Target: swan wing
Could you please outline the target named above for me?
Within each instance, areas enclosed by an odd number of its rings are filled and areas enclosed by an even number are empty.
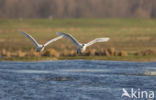
[[[89,46],[97,42],[105,42],[109,41],[110,38],[106,37],[107,38],[97,38],[87,43],[86,46]]]
[[[39,45],[35,39],[30,35],[20,30],[19,31],[19,32],[29,39],[30,40],[31,40],[36,47],[39,47]]]
[[[57,32],[57,35],[61,36],[62,35],[66,38],[68,38],[72,43],[78,47],[82,45],[72,36],[72,35],[61,32]]]
[[[60,35],[62,36],[59,36],[55,38],[50,40],[43,45],[46,46],[51,43],[56,41],[62,38],[64,36]]]

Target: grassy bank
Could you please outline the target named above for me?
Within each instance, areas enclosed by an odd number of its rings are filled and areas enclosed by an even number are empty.
[[[0,61],[38,61],[53,60],[75,60],[79,59],[84,60],[104,60],[119,61],[125,61],[140,62],[151,62],[156,61],[156,57],[155,57],[156,55],[146,56],[147,57],[143,56],[135,56],[131,55],[129,56],[123,57],[119,56],[121,57],[117,56],[119,57],[111,56],[110,57],[104,56],[84,56],[68,57],[25,57],[9,58],[0,58]]]
[[[26,38],[18,32],[18,28],[26,32],[31,34],[39,43],[44,43],[48,40],[57,36],[56,33],[58,31],[70,33],[80,41],[83,42],[87,42],[95,38],[102,37],[109,37],[112,39],[108,42],[106,43],[98,43],[90,47],[89,48],[89,49],[94,50],[101,51],[104,49],[111,48],[115,48],[117,52],[118,51],[123,51],[127,52],[128,55],[126,57],[118,56],[99,56],[95,55],[94,57],[90,56],[86,56],[81,58],[84,59],[95,59],[114,60],[143,61],[155,60],[155,56],[152,54],[147,55],[141,54],[140,56],[140,52],[148,50],[156,51],[156,20],[154,19],[54,19],[50,20],[46,19],[25,19],[21,20],[15,19],[0,19],[0,53],[4,48],[6,51],[13,52],[21,51],[24,52],[30,52],[30,50],[35,49],[32,43]],[[61,55],[62,53],[67,52],[75,51],[75,46],[71,44],[68,40],[64,39],[62,39],[50,45],[45,49],[54,48],[61,56],[55,58],[60,59],[80,59],[79,56],[70,57]],[[6,59],[5,60],[9,59],[24,60],[22,59],[34,60],[32,59],[36,57],[27,57],[5,58]],[[51,57],[39,57],[37,58],[42,60],[46,59],[51,59]],[[1,57],[0,59],[4,60],[5,59]],[[138,53],[138,55],[137,56],[134,54]],[[56,57],[52,57],[52,59],[54,58]]]

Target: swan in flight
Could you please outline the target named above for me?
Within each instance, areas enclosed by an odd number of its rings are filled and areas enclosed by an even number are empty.
[[[111,38],[105,37],[107,38],[97,38],[85,44],[79,43],[72,35],[61,32],[57,32],[57,33],[58,36],[62,36],[69,39],[73,44],[77,46],[77,52],[78,54],[82,54],[86,49],[87,47],[97,42],[106,42]]]
[[[47,46],[49,44],[62,38],[64,36],[60,36],[50,40],[44,44],[42,45],[37,42],[32,36],[20,30],[19,31],[19,32],[31,40],[36,47],[36,51],[39,52],[44,50],[45,46]]]

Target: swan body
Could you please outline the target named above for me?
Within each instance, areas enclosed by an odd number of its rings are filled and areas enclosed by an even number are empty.
[[[36,51],[38,52],[43,51],[45,47],[43,46],[45,45],[38,45],[38,47],[36,47]]]
[[[59,36],[62,36],[70,40],[73,44],[77,46],[77,53],[80,54],[81,54],[85,51],[87,47],[97,42],[105,42],[109,41],[110,38],[107,37],[103,38],[97,38],[85,44],[82,44],[77,41],[72,35],[61,32],[57,32],[58,37]]]
[[[62,38],[64,36],[60,36],[50,40],[44,44],[43,45],[38,43],[32,36],[20,30],[18,31],[22,34],[30,40],[31,40],[34,45],[35,45],[37,53],[38,52],[43,51],[45,47],[49,44],[58,40]]]

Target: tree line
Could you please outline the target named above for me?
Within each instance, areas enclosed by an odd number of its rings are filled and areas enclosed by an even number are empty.
[[[155,18],[156,16],[156,0],[0,0],[0,18],[109,18],[107,17],[116,18]]]

